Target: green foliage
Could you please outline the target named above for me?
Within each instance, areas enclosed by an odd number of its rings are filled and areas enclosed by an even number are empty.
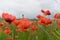
[[[4,32],[0,32],[0,40],[6,40],[7,36],[8,37]]]

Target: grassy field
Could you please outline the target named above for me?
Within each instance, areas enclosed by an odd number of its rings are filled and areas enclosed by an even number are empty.
[[[17,28],[17,26],[13,24],[13,23],[8,25],[8,24],[5,20],[1,19],[0,18],[0,22],[3,22],[4,24],[4,26],[2,28],[0,25],[0,40],[60,40],[60,25],[59,27],[56,21],[53,21],[53,23],[49,25],[44,25],[34,24],[36,25],[38,29],[33,31],[31,30],[32,26],[31,25],[28,31],[15,31],[20,28]],[[12,31],[8,31],[7,33],[11,32],[9,33],[11,34],[7,34],[4,32],[5,28],[8,28]],[[35,20],[32,22],[37,22]]]

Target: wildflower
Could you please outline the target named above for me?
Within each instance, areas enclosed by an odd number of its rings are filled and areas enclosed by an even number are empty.
[[[46,13],[45,12],[42,8],[41,11],[42,13]]]
[[[25,32],[29,31],[29,29],[23,29],[24,33]]]
[[[3,13],[2,16],[2,17],[6,22],[10,23],[16,19],[16,17],[11,15],[7,13]]]
[[[17,26],[17,27],[21,29],[24,28],[22,26],[24,25],[20,24]]]
[[[42,18],[46,18],[40,15],[37,15],[37,18],[41,19]]]
[[[55,19],[60,19],[60,14],[56,13],[54,16]]]
[[[42,20],[39,20],[38,23],[42,25],[43,24]]]
[[[58,24],[59,29],[60,27],[60,20],[58,20],[57,22]]]
[[[4,23],[2,22],[0,22],[0,26],[4,26]]]
[[[34,25],[32,25],[32,31],[38,30],[38,27]]]
[[[10,34],[11,32],[12,31],[8,28],[7,28],[3,31],[7,34]]]
[[[24,18],[19,21],[20,22],[18,26],[17,27],[24,30],[28,29],[30,26],[31,24],[32,26],[32,21],[31,23],[28,19]]]
[[[42,8],[41,11],[44,15],[51,15],[51,12],[48,10],[44,11]]]
[[[44,14],[47,15],[51,15],[51,12],[48,10],[46,10]]]
[[[39,24],[43,24],[47,25],[52,23],[52,20],[47,18],[43,18],[39,20]]]
[[[17,26],[19,24],[19,20],[14,20],[13,23]]]

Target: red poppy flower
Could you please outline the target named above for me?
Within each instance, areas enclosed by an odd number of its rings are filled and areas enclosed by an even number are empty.
[[[17,27],[21,29],[24,28],[22,26],[24,25],[20,24],[17,26]]]
[[[40,15],[37,15],[37,18],[41,18],[39,19],[44,18],[46,18]]]
[[[25,32],[29,31],[29,29],[23,29],[24,33]]]
[[[47,15],[51,15],[51,12],[48,10],[46,10],[44,14]]]
[[[60,26],[60,20],[57,20],[58,25]]]
[[[39,20],[38,23],[42,25],[43,24],[42,20]]]
[[[4,23],[2,22],[0,22],[0,26],[4,26]]]
[[[42,8],[41,11],[42,13],[46,13],[45,12]]]
[[[60,21],[59,20],[58,25],[60,25]]]
[[[59,15],[58,13],[54,15],[55,20],[56,19],[60,19],[60,13]]]
[[[44,15],[51,15],[51,12],[48,10],[44,11],[42,8],[41,11]]]
[[[11,32],[12,31],[8,28],[7,28],[3,31],[7,34],[10,34]]]
[[[38,27],[34,25],[32,25],[32,31],[38,30]]]
[[[16,17],[11,15],[7,13],[3,13],[2,16],[2,17],[6,22],[10,23],[16,19]]]
[[[19,20],[14,20],[13,22],[16,26],[20,23]]]
[[[46,24],[47,25],[52,23],[52,20],[51,20],[47,18],[42,18],[41,20],[40,18],[39,24]]]
[[[32,23],[32,22],[25,18],[24,18],[19,21],[20,23],[19,22],[18,28],[23,29],[28,29]]]

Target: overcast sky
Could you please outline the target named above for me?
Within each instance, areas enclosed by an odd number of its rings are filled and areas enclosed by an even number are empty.
[[[2,14],[2,12],[7,12],[11,14],[16,16],[17,18],[21,18],[21,15],[24,14],[26,18],[36,18],[36,15],[41,14],[39,15],[44,15],[39,11],[42,9],[47,10],[48,8],[51,12],[53,14],[49,17],[52,17],[55,13],[60,12],[60,0],[0,0],[0,17]]]

